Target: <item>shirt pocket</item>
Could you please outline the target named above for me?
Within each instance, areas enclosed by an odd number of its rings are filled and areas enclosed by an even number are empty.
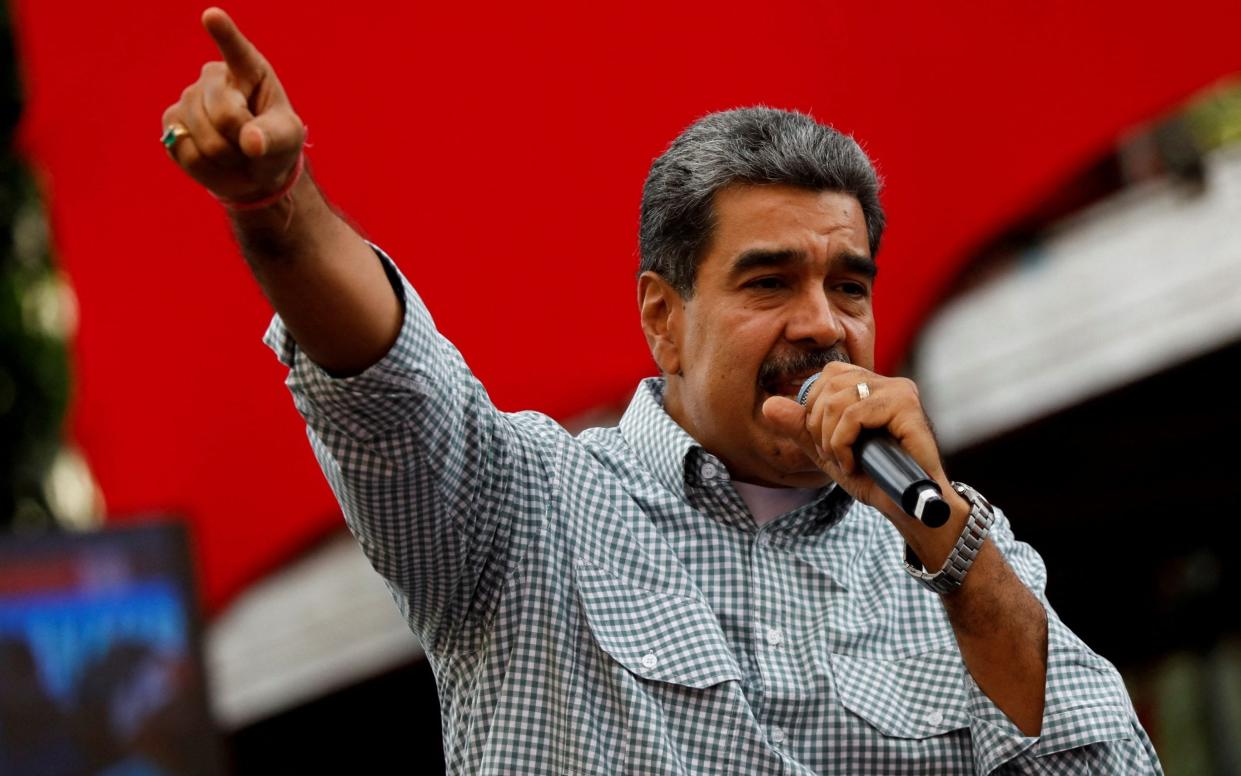
[[[747,708],[741,689],[741,671],[713,610],[689,584],[675,592],[651,590],[598,565],[579,560],[574,569],[582,620],[574,690],[578,696],[575,715],[568,722],[575,734],[560,754],[567,768],[576,773],[600,773],[651,776],[691,776],[697,773],[742,773],[735,765],[738,735],[745,723]]]
[[[915,655],[884,659],[836,654],[830,656],[831,669],[836,689],[846,710],[886,736],[904,739],[925,739],[969,727],[970,719],[964,667],[954,645],[949,645]]]
[[[685,595],[648,590],[621,579],[601,567],[579,561],[575,568],[578,592],[588,626],[598,646],[626,670],[642,679],[704,690],[724,682],[741,680],[740,668],[728,645],[715,614],[704,600]]]

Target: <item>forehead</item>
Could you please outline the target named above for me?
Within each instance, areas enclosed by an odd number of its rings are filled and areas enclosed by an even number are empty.
[[[713,201],[714,227],[705,260],[725,259],[752,248],[792,249],[810,252],[848,253],[870,256],[865,219],[859,202],[853,196],[834,191],[817,191],[785,185],[734,184],[717,192]]]

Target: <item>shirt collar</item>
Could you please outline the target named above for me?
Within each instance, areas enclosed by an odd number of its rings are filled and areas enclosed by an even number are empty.
[[[668,490],[684,495],[686,468],[691,451],[703,449],[688,433],[667,414],[663,407],[664,379],[652,377],[641,381],[631,402],[619,422],[620,431],[643,463]]]
[[[665,382],[663,378],[653,377],[641,380],[632,400],[619,422],[619,427],[623,435],[645,465],[667,489],[675,493],[685,495],[688,470],[705,459],[723,468],[723,464],[668,415],[663,406]],[[820,497],[830,494],[835,488],[834,483],[820,493]]]

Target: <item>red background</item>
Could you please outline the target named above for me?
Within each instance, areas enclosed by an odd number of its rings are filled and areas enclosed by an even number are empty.
[[[648,164],[685,125],[709,110],[757,103],[801,109],[858,136],[886,176],[890,227],[881,256],[879,365],[891,369],[969,249],[1051,192],[1067,175],[1108,148],[1122,129],[1164,111],[1222,75],[1241,70],[1241,3],[1199,0],[1175,4],[1100,2],[977,3],[691,2],[472,4],[273,1],[236,3],[226,9],[274,65],[310,131],[315,174],[330,196],[396,258],[503,409],[539,409],[565,419],[600,403],[623,405],[638,378],[654,372],[637,324],[634,283],[638,197]],[[334,502],[316,467],[274,358],[258,343],[270,313],[239,258],[219,207],[170,163],[157,142],[161,112],[216,54],[197,21],[203,5],[179,0],[119,4],[14,0],[13,9],[28,96],[22,143],[43,175],[57,253],[81,299],[72,432],[87,453],[113,515],[176,511],[193,522],[209,606],[216,609],[256,576],[339,524]]]

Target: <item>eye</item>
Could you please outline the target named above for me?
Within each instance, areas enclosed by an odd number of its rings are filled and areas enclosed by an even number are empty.
[[[845,282],[837,285],[836,288],[840,291],[852,297],[859,298],[866,298],[869,294],[869,288],[864,284],[856,282]]]
[[[786,287],[785,281],[781,278],[777,276],[764,276],[747,282],[744,287],[760,290],[778,290]]]

